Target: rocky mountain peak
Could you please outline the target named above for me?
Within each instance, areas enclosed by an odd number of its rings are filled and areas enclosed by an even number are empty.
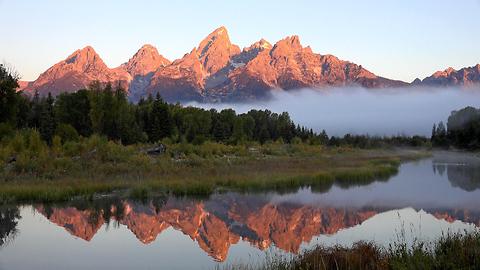
[[[280,48],[285,48],[285,47],[293,49],[298,50],[303,48],[300,42],[300,38],[296,35],[294,35],[285,38],[279,41],[275,44],[274,48],[275,50],[275,47]]]
[[[132,58],[130,58],[128,62],[121,65],[121,67],[133,76],[137,76],[138,75],[143,76],[150,73],[156,71],[160,67],[170,64],[170,61],[161,55],[155,47],[149,44],[145,44],[138,50]]]
[[[199,56],[200,61],[208,74],[213,74],[223,68],[228,64],[231,57],[235,55],[240,53],[240,48],[236,45],[232,44],[229,37],[228,32],[226,28],[222,26],[216,29],[211,33],[207,37],[201,41],[197,49]]]
[[[273,46],[272,51],[272,55],[274,56],[285,55],[289,55],[293,53],[300,52],[302,52],[303,48],[300,42],[300,40],[298,36],[294,35],[294,36],[287,37],[279,41]]]
[[[78,50],[77,50],[66,58],[63,64],[72,66],[74,69],[78,69],[82,71],[86,71],[94,69],[95,70],[102,70],[107,69],[107,67],[101,58],[91,46],[87,46],[83,48]]]
[[[442,71],[438,71],[433,74],[432,77],[437,78],[442,77],[446,77],[451,76],[449,75],[453,73],[457,71],[451,67],[448,67],[448,68]]]
[[[245,48],[244,51],[249,51],[254,49],[259,50],[269,50],[273,47],[269,42],[262,38],[263,39],[261,39],[253,44],[249,47]]]

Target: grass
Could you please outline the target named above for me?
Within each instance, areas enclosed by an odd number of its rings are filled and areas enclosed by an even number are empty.
[[[422,242],[418,241],[409,246],[403,242],[397,242],[386,248],[371,242],[358,242],[349,247],[336,246],[330,247],[318,246],[299,255],[287,257],[279,255],[267,257],[265,261],[255,265],[239,264],[226,266],[216,269],[235,270],[267,270],[271,269],[290,270],[299,270],[348,269],[402,270],[417,269],[427,270],[432,269],[480,269],[480,235],[478,231],[461,233],[447,234],[432,242]]]
[[[246,191],[252,192],[256,191],[273,190],[287,192],[303,186],[311,186],[314,191],[326,191],[335,183],[344,187],[351,185],[367,184],[373,181],[385,179],[397,173],[400,162],[425,156],[425,152],[387,149],[362,150],[343,147],[328,147],[298,144],[269,143],[262,145],[251,143],[240,145],[230,145],[208,142],[201,145],[181,144],[167,144],[167,153],[157,156],[149,156],[144,152],[153,145],[122,146],[98,136],[83,138],[76,142],[62,143],[55,138],[51,147],[46,146],[35,131],[28,133],[20,133],[11,138],[0,143],[0,202],[29,201],[38,201],[47,202],[67,200],[78,196],[90,198],[97,193],[104,193],[119,190],[124,191],[127,196],[142,198],[158,193],[166,193],[178,195],[206,195],[227,190]],[[10,162],[14,156],[16,162]]]

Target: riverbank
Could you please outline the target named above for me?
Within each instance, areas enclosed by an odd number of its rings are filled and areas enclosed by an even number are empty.
[[[379,270],[396,269],[480,269],[480,234],[478,230],[473,232],[453,233],[447,233],[433,242],[417,241],[410,245],[401,240],[387,247],[383,247],[371,242],[357,242],[351,247],[344,247],[340,246],[328,247],[318,246],[297,256],[290,257],[274,256],[267,258],[264,262],[257,265],[234,265],[221,268],[232,270],[267,270],[271,269],[296,270],[306,270],[313,269],[317,270],[340,269],[375,269]]]
[[[54,143],[50,148],[33,137],[1,151],[0,198],[1,202],[28,201],[37,201],[46,202],[67,200],[79,196],[91,199],[95,194],[119,191],[130,197],[144,198],[155,193],[167,193],[177,195],[207,195],[225,190],[246,191],[256,191],[267,190],[286,191],[307,185],[320,192],[329,189],[335,181],[340,185],[363,184],[378,180],[386,179],[396,173],[401,162],[426,156],[427,152],[423,150],[376,149],[366,150],[344,147],[329,147],[304,144],[286,144],[280,143],[229,145],[207,142],[200,145],[166,143],[166,152],[156,155],[150,155],[146,152],[153,145],[140,145],[124,146],[97,136],[93,136],[74,143]]]

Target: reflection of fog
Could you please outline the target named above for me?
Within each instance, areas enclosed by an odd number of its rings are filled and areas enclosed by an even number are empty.
[[[19,207],[10,207],[2,206],[0,209],[0,247],[4,245],[13,240],[16,235],[17,231],[18,220],[20,219]]]

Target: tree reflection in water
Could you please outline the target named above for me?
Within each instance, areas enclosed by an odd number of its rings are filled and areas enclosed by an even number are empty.
[[[0,247],[4,246],[14,239],[17,233],[17,229],[18,221],[21,217],[20,216],[20,212],[18,207],[0,206]]]
[[[447,160],[438,159],[433,161],[432,166],[433,172],[442,176],[446,174],[449,181],[453,187],[457,187],[462,189],[466,191],[472,191],[480,189],[480,165],[475,162],[450,162]]]

